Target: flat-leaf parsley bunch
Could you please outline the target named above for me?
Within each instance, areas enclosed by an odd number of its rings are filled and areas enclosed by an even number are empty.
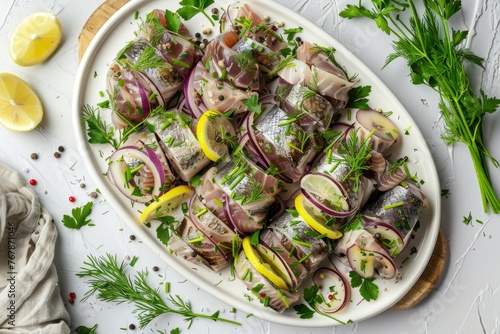
[[[464,65],[466,61],[482,66],[484,60],[461,46],[469,32],[452,29],[449,23],[451,17],[461,9],[461,0],[371,0],[372,7],[364,7],[361,0],[358,5],[348,5],[339,15],[346,18],[366,17],[375,21],[377,27],[396,38],[393,42],[394,53],[389,55],[385,65],[398,58],[405,59],[410,70],[411,81],[415,84],[423,84],[438,92],[440,100],[439,106],[445,127],[441,137],[449,145],[459,142],[467,144],[476,173],[485,212],[489,209],[494,213],[500,213],[500,201],[492,186],[487,164],[488,159],[496,169],[499,165],[498,161],[491,156],[483,141],[482,127],[483,117],[486,113],[494,113],[500,104],[500,99],[487,97],[482,90],[477,95],[470,86],[470,82],[465,72]],[[423,9],[420,14],[414,5],[423,2]],[[409,20],[404,19],[403,11],[410,10]]]

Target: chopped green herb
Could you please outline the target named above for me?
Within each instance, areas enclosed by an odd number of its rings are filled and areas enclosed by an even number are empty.
[[[67,215],[63,215],[62,221],[64,226],[71,229],[79,229],[87,224],[88,226],[92,219],[87,219],[92,212],[93,202],[87,202],[83,207],[79,207],[73,208],[71,212],[72,216]]]

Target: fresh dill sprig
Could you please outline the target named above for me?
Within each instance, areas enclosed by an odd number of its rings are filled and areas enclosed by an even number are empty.
[[[245,50],[237,54],[236,52],[233,56],[233,57],[240,69],[240,73],[238,75],[242,73],[254,71],[258,69],[256,65],[257,63],[252,50]]]
[[[82,278],[90,278],[87,282],[92,288],[84,294],[83,302],[95,294],[99,300],[118,303],[128,303],[133,304],[135,308],[133,313],[137,315],[140,329],[145,327],[153,320],[157,317],[163,314],[170,313],[178,314],[184,317],[184,320],[189,322],[189,327],[195,318],[202,318],[229,323],[236,325],[240,325],[240,323],[224,318],[220,318],[218,311],[211,315],[197,313],[193,312],[189,303],[185,301],[178,295],[173,296],[169,295],[167,299],[173,306],[169,306],[162,298],[159,293],[159,289],[154,289],[148,284],[146,279],[148,275],[148,271],[138,271],[132,278],[124,272],[127,266],[125,262],[118,263],[116,257],[108,253],[106,256],[96,257],[90,254],[79,271],[76,275]]]
[[[390,165],[386,172],[386,174],[390,174],[399,168],[405,165],[408,160],[408,157],[406,156],[404,157],[399,159],[394,163]]]
[[[130,66],[137,71],[142,71],[149,68],[156,68],[160,69],[166,66],[166,63],[164,59],[162,59],[157,50],[152,46],[148,45],[141,54],[133,65],[131,64]]]
[[[82,111],[82,117],[83,121],[87,124],[87,128],[88,142],[92,144],[111,144],[113,148],[118,149],[119,145],[118,141],[115,137],[115,132],[114,127],[109,125],[104,121],[102,119],[100,113],[98,109],[87,104],[83,106]]]
[[[350,169],[348,173],[344,177],[344,181],[351,180],[355,182],[354,191],[358,189],[360,178],[365,171],[371,168],[367,163],[371,156],[370,154],[372,147],[370,139],[371,135],[367,136],[361,141],[358,135],[359,129],[352,129],[347,137],[341,141],[337,149],[338,156],[333,156],[332,159],[340,163],[345,163]]]
[[[364,7],[361,0],[358,5],[348,5],[339,15],[346,18],[366,17],[374,21],[379,29],[394,36],[393,46],[394,52],[388,56],[384,67],[397,58],[405,59],[409,68],[411,81],[416,85],[423,84],[435,90],[439,96],[439,108],[445,125],[442,138],[446,144],[451,145],[460,142],[467,146],[474,166],[485,212],[489,209],[494,213],[500,213],[500,200],[493,187],[487,165],[489,160],[493,167],[498,168],[500,164],[490,153],[484,143],[482,129],[483,115],[496,111],[500,104],[500,100],[486,96],[482,89],[478,95],[471,87],[464,64],[467,61],[482,67],[483,59],[461,46],[468,35],[468,31],[454,30],[449,22],[455,14],[461,10],[462,4],[460,0],[424,0],[422,12],[417,11],[413,0],[402,1],[390,0],[371,0],[372,7]],[[400,13],[409,8],[410,19],[406,22]]]

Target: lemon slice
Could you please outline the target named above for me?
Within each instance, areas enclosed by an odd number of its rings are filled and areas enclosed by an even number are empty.
[[[41,11],[32,14],[23,19],[16,27],[10,39],[9,51],[12,59],[15,63],[21,66],[30,66],[38,64],[47,59],[57,48],[62,38],[62,30],[61,25],[56,16],[48,12]]]
[[[34,129],[41,121],[43,117],[43,108],[39,98],[30,85],[20,78],[10,73],[0,73],[0,124],[13,131],[25,132]]]
[[[264,261],[258,252],[253,247],[250,242],[250,236],[247,236],[243,239],[242,244],[243,250],[246,256],[250,263],[256,270],[270,281],[277,287],[281,289],[288,290],[287,284],[285,282],[271,267],[268,263]]]
[[[155,201],[148,205],[141,214],[140,221],[144,223],[148,222],[153,219],[164,216],[170,213],[176,209],[182,202],[187,200],[193,195],[194,191],[191,187],[184,185],[180,185],[170,190],[166,193],[161,196]]]
[[[213,109],[209,109],[199,118],[196,131],[198,140],[201,148],[207,158],[213,161],[218,161],[226,155],[229,151],[228,144],[232,138],[235,138],[235,131],[233,126],[229,120],[223,117],[223,114]]]
[[[339,184],[325,174],[321,173],[312,173],[304,176],[300,182],[300,187],[307,192],[316,198],[322,200],[327,208],[336,211],[345,212],[349,211],[349,204],[347,201]]]
[[[313,206],[303,195],[304,194],[299,194],[295,199],[294,204],[297,211],[302,218],[312,229],[321,234],[325,234],[328,238],[332,239],[336,239],[340,238],[343,234],[339,231],[331,227],[326,225],[327,222],[318,209]]]

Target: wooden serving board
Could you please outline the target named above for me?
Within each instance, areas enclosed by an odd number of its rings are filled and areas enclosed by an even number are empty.
[[[392,308],[398,310],[404,310],[412,308],[425,298],[430,293],[441,276],[446,262],[447,254],[447,243],[442,230],[440,230],[435,248],[428,264],[420,278],[408,293],[398,302]],[[81,60],[89,44],[103,24],[120,8],[130,1],[128,0],[106,0],[103,4],[99,6],[89,18],[83,28],[79,36],[79,59]]]

